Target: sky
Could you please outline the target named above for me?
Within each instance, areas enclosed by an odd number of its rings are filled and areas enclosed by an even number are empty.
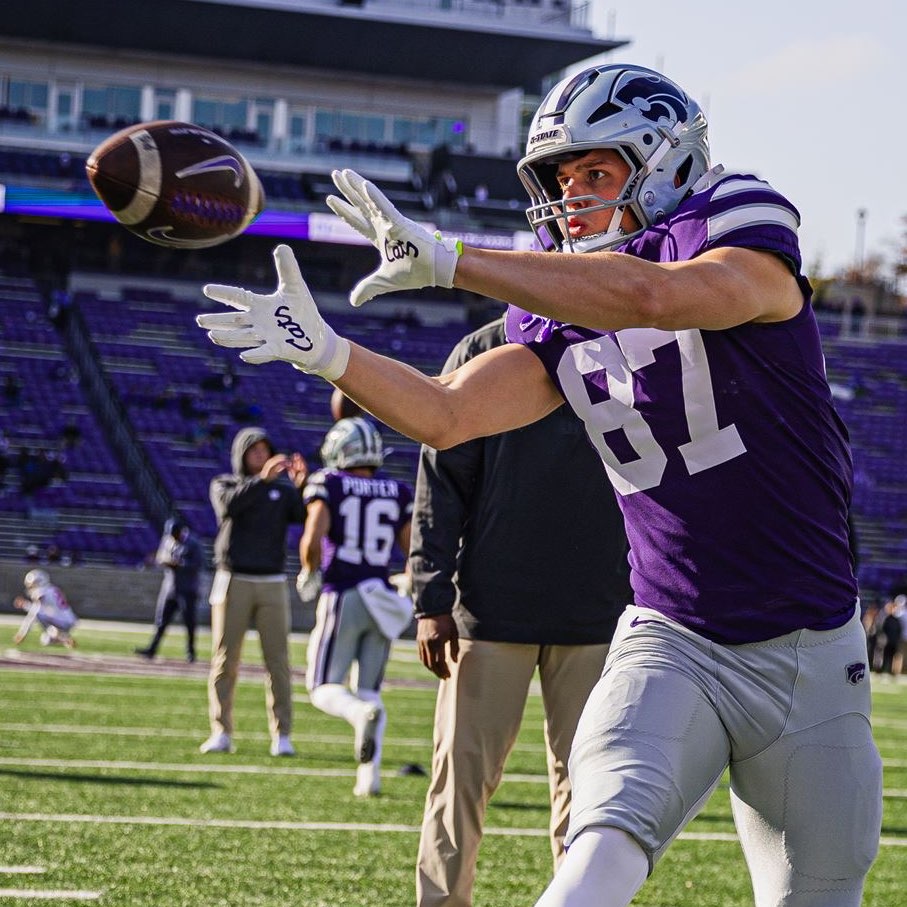
[[[884,257],[886,277],[907,232],[900,219],[907,214],[907,3],[902,0],[764,0],[744,4],[730,0],[648,0],[590,0],[589,25],[597,36],[630,39],[630,45],[606,57],[609,62],[633,62],[656,69],[671,78],[701,103],[708,117],[712,160],[730,170],[756,173],[789,198],[801,213],[800,243],[807,271],[827,277],[874,254]]]

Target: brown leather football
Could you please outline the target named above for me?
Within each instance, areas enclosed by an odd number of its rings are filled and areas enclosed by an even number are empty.
[[[241,234],[263,209],[265,198],[259,178],[244,156],[222,137],[205,128],[179,121],[154,121],[130,126],[109,137],[92,152],[86,163],[87,176],[96,194],[121,224],[147,241],[172,248],[191,249],[207,248],[227,241]]]

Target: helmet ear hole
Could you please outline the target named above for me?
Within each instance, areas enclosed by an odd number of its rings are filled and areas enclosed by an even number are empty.
[[[686,184],[689,178],[693,163],[692,155],[687,155],[687,156],[677,169],[676,176],[677,183],[676,184],[678,188]]]

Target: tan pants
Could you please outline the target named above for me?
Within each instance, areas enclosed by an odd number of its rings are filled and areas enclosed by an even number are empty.
[[[212,655],[208,683],[209,715],[212,733],[233,734],[233,704],[242,648],[246,632],[252,625],[258,633],[266,672],[266,700],[271,737],[280,734],[290,735],[292,715],[291,678],[288,647],[290,624],[289,592],[285,581],[256,582],[232,576],[223,601],[211,602]]]
[[[432,777],[426,800],[417,861],[416,886],[418,907],[467,907],[471,906],[477,856],[487,804],[501,780],[505,763],[517,737],[533,673],[538,665],[545,713],[545,734],[551,808],[550,833],[555,868],[563,856],[563,840],[568,822],[571,796],[567,768],[570,745],[585,701],[601,674],[609,646],[545,646],[460,640],[459,662],[451,665],[451,678],[440,682],[435,713]]]

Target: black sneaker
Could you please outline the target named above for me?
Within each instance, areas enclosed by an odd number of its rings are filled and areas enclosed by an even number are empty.
[[[138,647],[134,649],[134,653],[149,660],[153,659],[155,655],[154,651],[148,648]]]

